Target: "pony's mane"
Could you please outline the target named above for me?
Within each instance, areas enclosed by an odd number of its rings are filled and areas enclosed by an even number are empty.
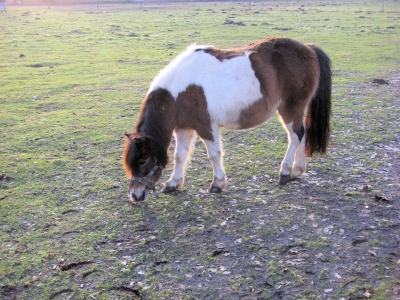
[[[171,139],[172,133],[175,127],[174,118],[174,99],[169,91],[165,89],[156,89],[156,90],[149,92],[146,96],[142,104],[139,114],[135,131],[140,137],[144,137],[152,155],[165,167],[168,162],[168,156],[167,152]]]
[[[125,142],[123,150],[123,167],[128,178],[132,175],[132,167],[135,157],[134,145],[131,141],[135,138],[141,137],[139,133],[133,133],[131,134],[126,134],[127,138],[126,137]]]
[[[214,48],[214,46],[212,45],[198,45],[194,43],[195,44],[192,44],[187,47],[187,51],[193,51],[204,50],[208,50]]]

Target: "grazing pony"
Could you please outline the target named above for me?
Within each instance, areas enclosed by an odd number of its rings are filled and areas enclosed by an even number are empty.
[[[153,190],[156,197],[155,186],[168,162],[168,150],[172,135],[175,134],[176,142],[173,173],[170,178],[164,185],[162,192],[170,192],[182,186],[184,182],[185,166],[196,132],[205,144],[213,167],[214,177],[208,191],[212,193],[220,193],[226,183],[226,177],[222,161],[222,148],[219,128],[224,127],[228,129],[247,129],[265,122],[277,111],[288,136],[289,144],[280,169],[279,184],[283,184],[302,175],[306,169],[305,156],[310,156],[314,153],[325,154],[330,136],[331,99],[331,66],[329,57],[319,48],[311,44],[304,44],[290,38],[270,37],[241,48],[223,50],[208,46],[190,46],[161,71],[152,82],[142,104],[134,133],[126,134],[127,138],[124,147],[123,162],[127,177],[130,178],[129,195],[132,202],[145,199],[149,190]],[[305,124],[302,118],[307,107]]]

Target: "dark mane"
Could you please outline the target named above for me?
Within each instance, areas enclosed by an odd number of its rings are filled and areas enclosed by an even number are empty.
[[[139,113],[138,120],[136,125],[135,132],[146,139],[146,144],[148,142],[149,150],[154,157],[165,167],[168,162],[168,156],[167,152],[170,142],[173,130],[175,128],[174,111],[174,99],[170,92],[165,89],[158,89],[149,93],[144,100]]]
[[[135,162],[136,158],[135,152],[136,148],[135,143],[131,142],[136,138],[140,138],[140,134],[136,133],[132,133],[130,134],[126,134],[127,138],[126,137],[124,146],[123,151],[123,167],[128,177],[132,174],[132,167]]]

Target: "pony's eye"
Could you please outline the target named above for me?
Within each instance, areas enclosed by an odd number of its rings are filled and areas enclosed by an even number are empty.
[[[138,162],[140,166],[142,166],[146,164],[147,160],[149,157],[150,156],[146,154],[142,154],[138,159]]]

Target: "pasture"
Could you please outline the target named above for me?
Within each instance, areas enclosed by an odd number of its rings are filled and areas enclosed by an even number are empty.
[[[335,299],[396,299],[400,298],[400,34],[400,4],[386,0],[384,13],[380,1],[254,1],[251,11],[244,2],[219,2],[151,4],[102,4],[97,10],[95,6],[7,6],[7,13],[0,14],[0,299]],[[326,156],[317,156],[307,160],[307,172],[303,178],[284,187],[277,185],[279,165],[287,146],[286,134],[277,118],[256,128],[243,131],[223,131],[224,159],[229,184],[221,194],[208,194],[206,190],[212,178],[212,170],[205,148],[199,140],[187,170],[186,182],[181,190],[133,205],[128,201],[126,180],[121,161],[124,133],[132,130],[142,101],[152,79],[174,57],[192,43],[211,44],[221,48],[238,47],[271,35],[288,36],[318,45],[330,56],[333,66],[333,109],[331,146]],[[158,192],[173,170],[170,165],[157,186]]]

